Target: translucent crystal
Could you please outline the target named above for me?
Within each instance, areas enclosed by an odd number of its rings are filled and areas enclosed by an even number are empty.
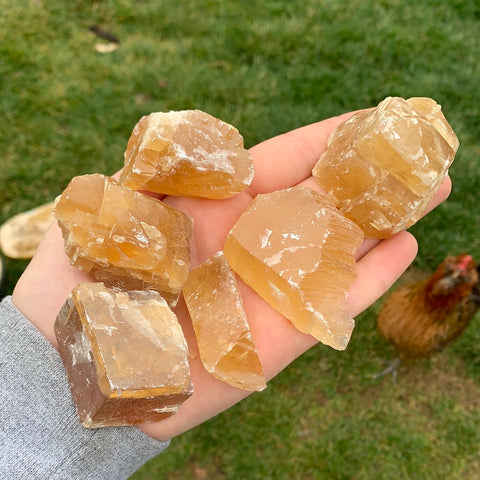
[[[97,280],[102,281],[109,286],[114,285],[130,290],[147,288],[158,290],[173,306],[187,277],[190,259],[190,242],[193,230],[193,222],[188,216],[158,200],[119,185],[115,180],[99,174],[74,177],[57,201],[54,213],[62,230],[65,243],[65,250],[73,265],[88,273],[92,273]]]
[[[354,324],[346,304],[346,297],[352,283],[356,277],[356,266],[354,254],[363,239],[362,231],[335,208],[327,196],[303,187],[293,188],[257,196],[227,236],[224,251],[231,268],[250,286],[273,307],[293,322],[298,329],[337,349],[344,349],[348,343]]]
[[[333,131],[328,141],[328,147],[313,169],[313,174],[317,181],[332,197],[336,205],[344,214],[363,229],[367,237],[386,238],[414,224],[424,213],[433,196],[445,179],[459,145],[457,138],[441,111],[441,107],[432,99],[419,97],[406,100],[398,97],[388,97],[374,109],[356,114]]]
[[[0,227],[0,248],[5,255],[12,258],[21,258],[26,259],[31,258],[34,254],[47,229],[53,221],[53,202],[48,203],[18,214],[12,217]]]
[[[191,317],[198,345],[200,358],[206,370],[218,378],[236,387],[248,390],[263,390],[266,386],[265,376],[261,365],[253,338],[250,330],[235,276],[231,270],[223,253],[219,252],[191,271],[183,290],[185,301]]]
[[[253,178],[253,166],[252,159],[248,151],[244,149],[242,137],[236,128],[198,109],[174,112],[156,112],[142,118],[135,127],[128,142],[125,154],[125,165],[119,182],[130,188],[165,194],[215,198],[223,198],[230,197],[243,190],[250,184]]]
[[[161,296],[156,291],[142,291],[122,292],[109,289],[101,283],[81,283],[74,290],[61,309],[55,324],[55,332],[58,340],[60,353],[66,369],[72,395],[82,424],[87,427],[97,427],[134,424],[162,419],[176,412],[184,401],[192,394],[187,345],[180,326],[175,315]]]

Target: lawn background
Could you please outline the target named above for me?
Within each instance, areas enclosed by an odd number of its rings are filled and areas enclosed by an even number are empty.
[[[247,146],[292,129],[343,112],[375,105],[386,96],[430,96],[439,102],[462,143],[451,173],[455,188],[449,200],[412,229],[419,242],[419,254],[413,268],[429,272],[446,254],[467,251],[480,260],[478,194],[480,182],[479,161],[480,116],[479,111],[480,7],[478,1],[336,1],[332,0],[278,1],[177,0],[80,2],[0,0],[0,221],[56,197],[74,175],[96,172],[112,173],[121,167],[126,142],[134,125],[142,115],[157,111],[199,108],[235,125],[243,135]],[[132,479],[395,479],[477,479],[480,471],[480,331],[477,318],[458,342],[433,359],[402,369],[398,386],[388,379],[372,380],[371,375],[382,367],[381,359],[393,354],[375,332],[375,316],[379,303],[359,317],[352,341],[346,352],[339,353],[320,346],[312,349],[269,384],[268,389],[173,442],[169,450],[143,467]],[[88,29],[95,24],[117,35],[121,44],[111,53],[99,53],[94,46],[107,43]],[[9,294],[27,262],[8,260],[2,295]]]

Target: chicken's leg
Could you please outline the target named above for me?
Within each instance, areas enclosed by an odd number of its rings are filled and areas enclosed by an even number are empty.
[[[400,359],[402,358],[398,357],[393,360],[389,362],[387,362],[387,367],[382,371],[377,374],[373,375],[373,379],[379,378],[388,374],[392,374],[393,383],[397,384],[397,380],[398,370],[402,360]]]

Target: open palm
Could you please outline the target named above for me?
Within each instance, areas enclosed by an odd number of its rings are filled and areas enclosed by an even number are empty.
[[[266,141],[251,149],[255,168],[255,176],[250,188],[230,199],[213,200],[178,197],[164,197],[164,201],[190,215],[194,220],[191,263],[194,267],[223,248],[226,235],[256,194],[269,192],[298,185],[319,189],[311,175],[311,170],[326,146],[326,141],[333,128],[351,114],[347,114],[304,127]],[[12,300],[27,318],[56,346],[53,325],[58,311],[73,287],[80,281],[90,280],[88,276],[72,267],[63,251],[63,242],[58,225],[52,224],[37,252],[16,286]],[[408,232],[402,232],[389,239],[381,241],[366,240],[357,253],[358,276],[349,293],[348,303],[352,316],[356,316],[383,294],[408,266],[416,255],[417,247],[415,239]],[[266,375],[269,380],[301,354],[316,343],[315,339],[296,330],[290,322],[271,308],[249,287],[239,280],[239,285],[247,314]],[[160,422],[143,424],[140,428],[155,438],[166,439],[179,434],[223,411],[249,394],[226,384],[207,373],[201,365],[198,356],[194,355],[191,364],[194,393],[182,406],[178,413]],[[181,300],[175,310],[182,324],[192,351],[197,351],[185,304]],[[450,183],[448,179],[432,201],[432,208],[445,199],[450,192]]]

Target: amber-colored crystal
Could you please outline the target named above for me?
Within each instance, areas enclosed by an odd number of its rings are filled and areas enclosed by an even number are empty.
[[[176,412],[184,401],[192,394],[187,345],[181,328],[174,313],[170,309],[164,299],[156,291],[142,291],[122,292],[109,289],[101,283],[87,283],[78,284],[62,308],[55,323],[55,330],[61,356],[65,365],[71,391],[82,424],[87,427],[97,427],[134,424],[162,419]]]
[[[227,236],[224,251],[231,268],[250,286],[273,307],[293,322],[300,331],[310,334],[325,344],[337,349],[344,349],[348,343],[354,324],[346,304],[346,297],[352,283],[356,277],[356,266],[354,254],[363,239],[362,231],[335,208],[327,196],[303,187],[293,188],[257,196]]]
[[[236,128],[204,112],[197,110],[187,110],[175,112],[156,112],[142,118],[135,127],[128,142],[125,154],[125,165],[119,182],[130,188],[165,194],[212,198],[224,198],[233,196],[246,188],[253,180],[253,165],[251,156],[243,145],[243,139]]]
[[[92,273],[97,280],[102,281],[109,286],[116,285],[128,290],[142,289],[146,288],[158,290],[173,306],[187,277],[190,259],[190,242],[193,230],[193,222],[188,216],[158,200],[119,185],[114,179],[98,174],[74,177],[56,203],[54,212],[61,228],[65,242],[65,250],[73,265],[88,273]]]
[[[191,271],[183,291],[184,296],[192,321],[198,345],[200,358],[206,370],[218,378],[238,388],[249,390],[263,390],[266,386],[265,376],[249,326],[235,276],[231,270],[223,253],[219,252]]]
[[[367,237],[386,238],[414,224],[424,213],[433,196],[445,179],[459,145],[455,134],[442,113],[441,108],[434,100],[427,98],[412,98],[407,100],[397,97],[388,97],[374,109],[356,114],[335,129],[328,140],[328,147],[313,169],[313,174],[317,181],[332,197],[337,207],[364,230]]]

